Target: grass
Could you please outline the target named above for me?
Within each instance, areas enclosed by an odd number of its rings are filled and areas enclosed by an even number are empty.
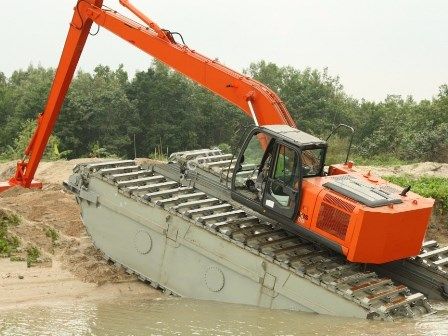
[[[14,237],[5,237],[0,234],[0,256],[7,257],[11,257],[12,254],[17,251],[18,246],[19,248],[20,243],[17,237],[13,236]]]
[[[59,235],[57,231],[54,228],[48,227],[44,229],[45,233],[47,237],[51,238],[54,247],[56,245],[58,238],[59,240]]]
[[[9,234],[8,229],[11,226],[16,226],[20,224],[20,219],[17,215],[13,214],[8,214],[4,212],[0,212],[0,256],[9,257],[15,252],[16,252],[20,244],[20,242],[18,238]]]
[[[27,267],[30,267],[38,262],[38,260],[41,254],[38,248],[34,246],[31,246],[26,249],[27,254],[27,260],[26,258],[27,263]]]
[[[19,216],[15,214],[10,214],[5,216],[5,220],[7,221],[9,225],[14,226],[16,226],[20,224],[21,220]]]
[[[408,175],[403,175],[399,176],[383,176],[383,178],[395,184],[399,185],[403,187],[411,185],[412,191],[422,196],[426,197],[430,197],[436,200],[437,205],[440,206],[441,212],[448,213],[448,178],[427,176],[415,177]]]

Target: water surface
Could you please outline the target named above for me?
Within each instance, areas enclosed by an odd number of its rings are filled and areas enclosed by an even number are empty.
[[[426,317],[417,321],[381,322],[344,318],[340,318],[288,311],[272,310],[246,306],[175,298],[165,298],[149,301],[130,300],[124,301],[109,301],[63,304],[14,310],[0,311],[0,335],[4,336],[15,335],[128,335],[250,335],[329,335],[333,336],[346,335],[438,335],[448,335],[448,305],[434,305],[438,310],[437,314]]]

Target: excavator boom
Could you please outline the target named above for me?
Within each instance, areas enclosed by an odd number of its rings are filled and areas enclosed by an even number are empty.
[[[121,4],[127,8],[143,21],[147,26],[138,23],[111,10],[102,8],[103,0],[79,0],[74,9],[74,13],[60,60],[44,111],[38,117],[36,130],[25,152],[25,159],[17,163],[16,175],[7,182],[0,183],[0,192],[14,185],[20,185],[24,187],[40,188],[41,184],[33,180],[35,172],[42,157],[60,111],[93,22],[118,36],[174,69],[238,107],[255,121],[256,125],[283,124],[296,127],[284,104],[276,94],[266,86],[223,65],[196,52],[185,45],[177,44],[170,31],[162,29],[154,22],[136,8],[128,0],[120,0]]]

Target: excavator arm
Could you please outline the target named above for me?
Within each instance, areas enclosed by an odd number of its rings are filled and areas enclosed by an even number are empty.
[[[264,85],[196,52],[185,45],[176,43],[170,31],[162,29],[153,21],[126,0],[120,0],[120,3],[136,15],[145,25],[140,24],[112,10],[103,8],[103,0],[79,0],[74,9],[74,13],[60,60],[44,111],[38,117],[36,130],[26,150],[24,159],[17,163],[16,174],[7,182],[0,182],[0,192],[14,185],[19,185],[29,188],[41,188],[41,183],[33,180],[33,178],[57,119],[93,22],[106,29],[218,95],[238,107],[246,114],[253,119],[256,125],[264,125],[285,124],[295,128],[295,124],[284,104],[274,92]]]

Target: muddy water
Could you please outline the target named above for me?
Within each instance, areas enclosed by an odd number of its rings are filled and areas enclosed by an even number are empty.
[[[59,304],[43,307],[34,307],[18,310],[0,311],[0,335],[136,335],[288,335],[395,335],[448,335],[448,305],[435,306],[440,312],[417,321],[395,322],[378,322],[353,319],[338,318],[286,311],[275,311],[251,307],[183,299],[160,299],[149,301],[108,301],[71,304]]]

